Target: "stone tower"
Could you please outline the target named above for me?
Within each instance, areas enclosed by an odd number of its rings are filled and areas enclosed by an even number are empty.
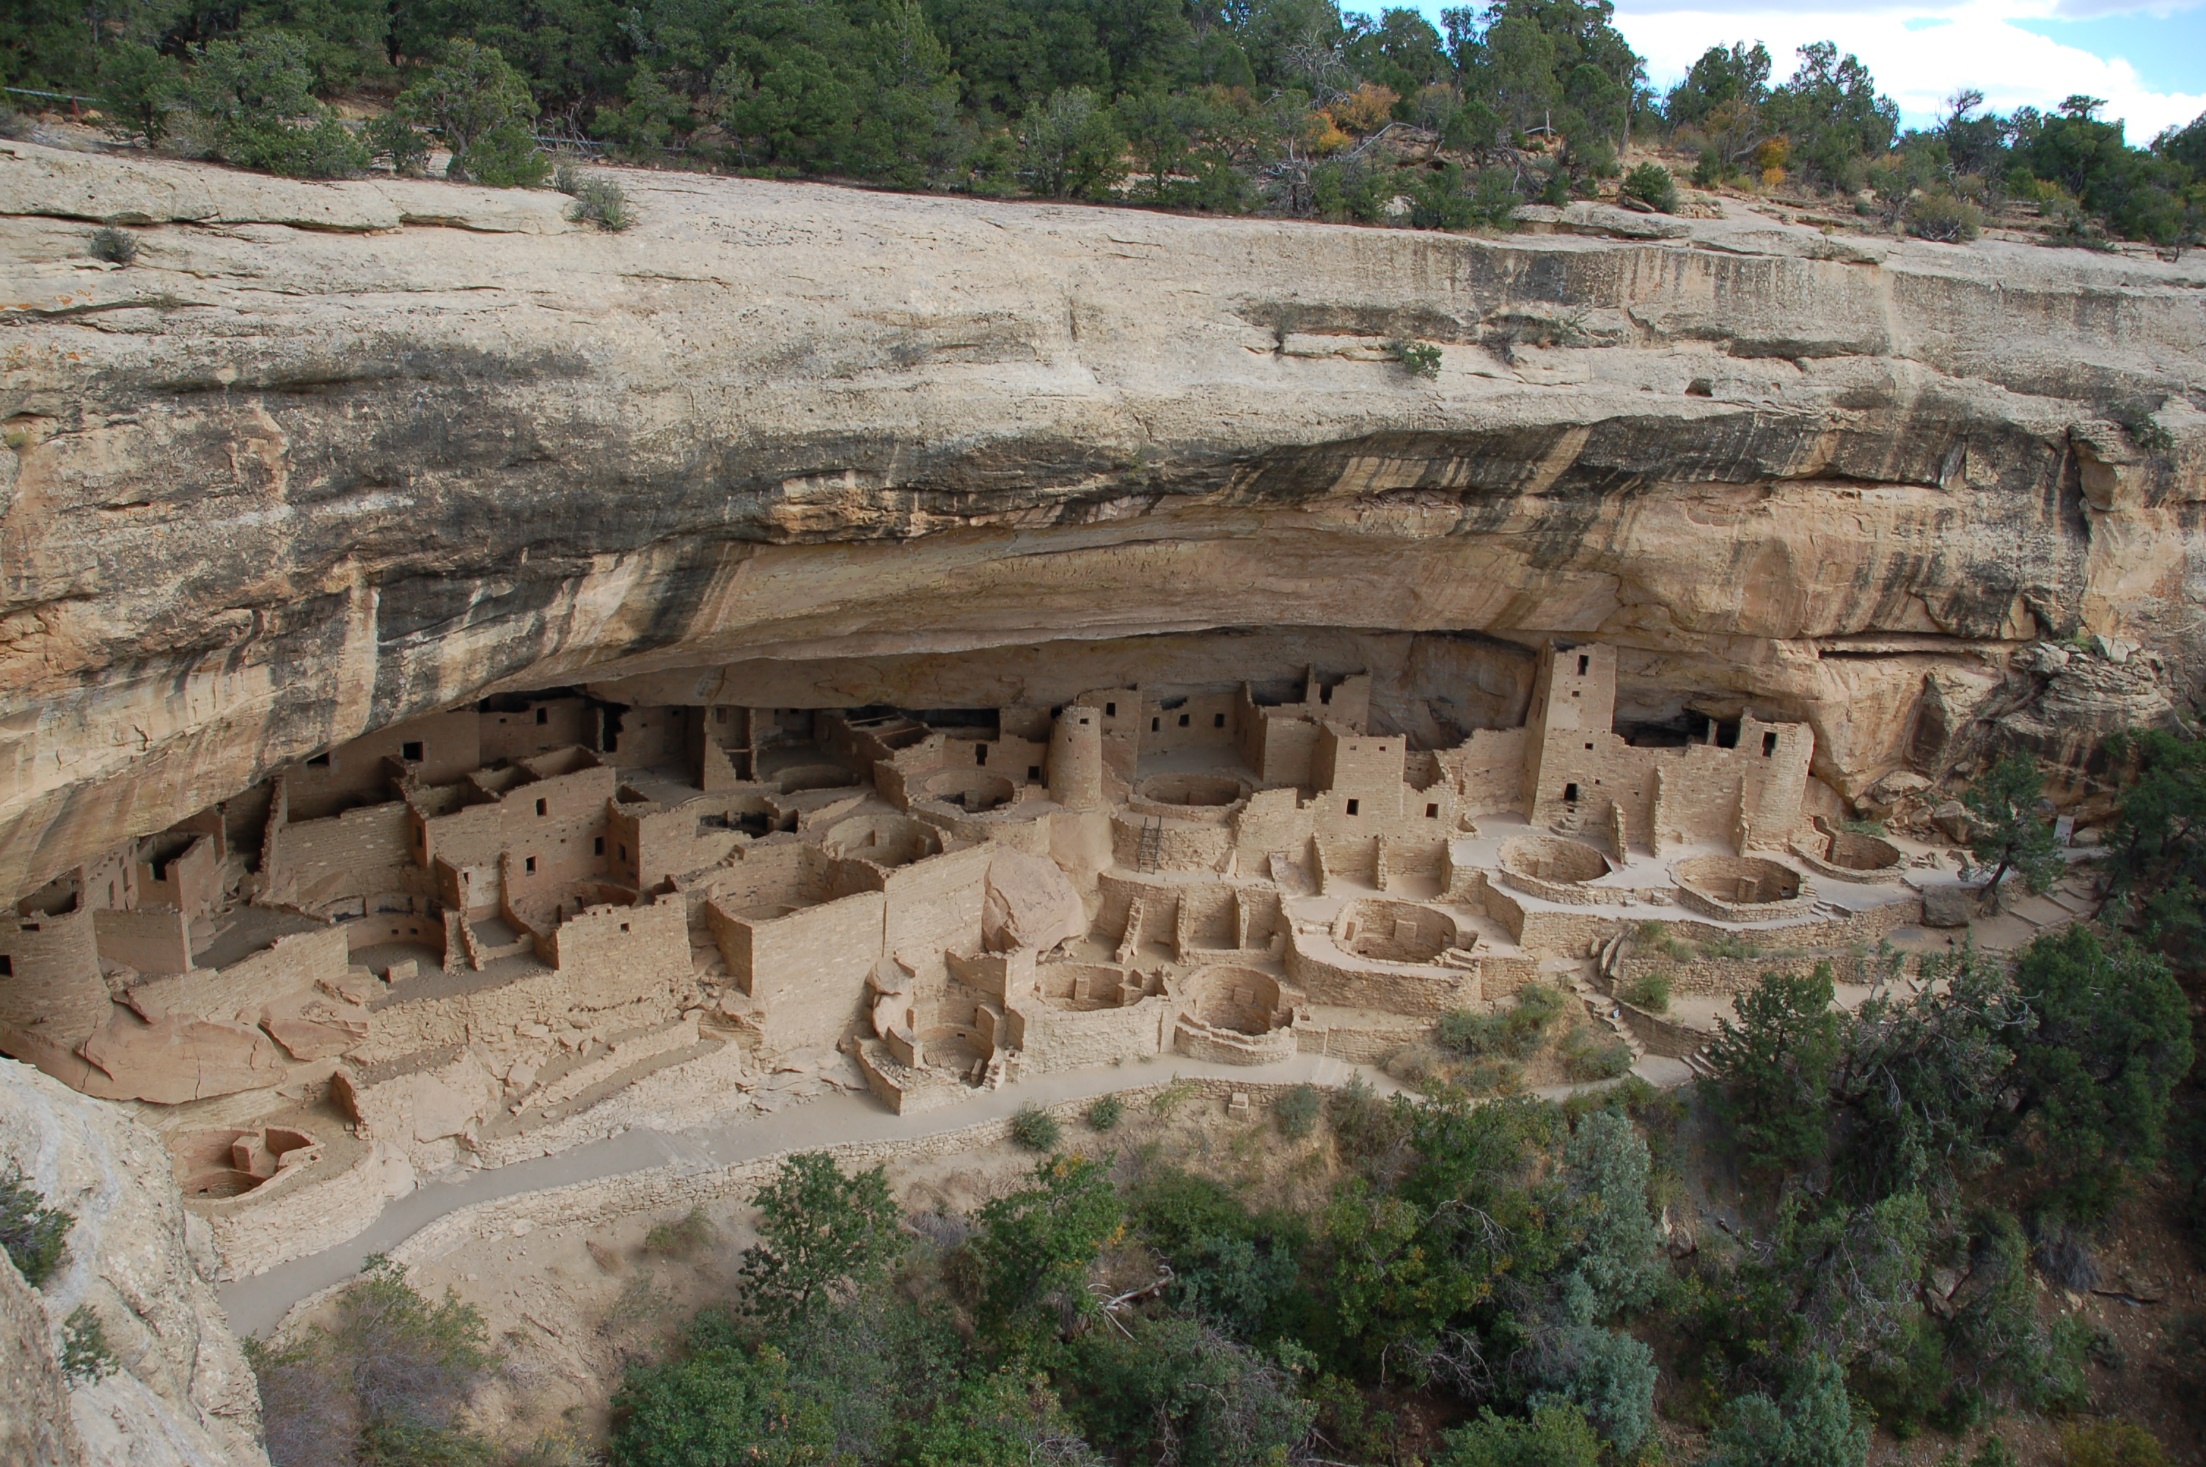
[[[1053,725],[1047,768],[1049,793],[1054,802],[1068,809],[1091,809],[1103,804],[1103,713],[1099,708],[1078,704],[1063,707]]]

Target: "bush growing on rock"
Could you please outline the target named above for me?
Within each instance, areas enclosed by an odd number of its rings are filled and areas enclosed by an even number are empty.
[[[1983,218],[1981,209],[1975,204],[1959,198],[1948,190],[1936,190],[1914,196],[1907,204],[1902,215],[1908,233],[1933,242],[1963,243],[1976,239],[1981,231]]]
[[[1617,994],[1623,1002],[1651,1013],[1660,1014],[1668,1012],[1671,1000],[1673,980],[1669,974],[1657,971],[1644,974],[1628,983]]]
[[[1323,1111],[1323,1101],[1316,1086],[1304,1084],[1280,1094],[1272,1103],[1273,1118],[1281,1133],[1289,1139],[1301,1139],[1311,1135]]]
[[[1084,1113],[1084,1120],[1089,1127],[1099,1132],[1108,1132],[1116,1128],[1123,1116],[1123,1103],[1117,1095],[1113,1094],[1099,1097],[1088,1106]]]
[[[1677,206],[1677,193],[1674,179],[1667,168],[1657,163],[1649,162],[1638,165],[1627,174],[1620,188],[1621,197],[1638,202],[1657,212],[1674,213]]]
[[[69,1214],[46,1205],[45,1199],[28,1184],[17,1164],[11,1161],[0,1175],[0,1244],[19,1273],[35,1288],[43,1285],[59,1268],[74,1219]]]

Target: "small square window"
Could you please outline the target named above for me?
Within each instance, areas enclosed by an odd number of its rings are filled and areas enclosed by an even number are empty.
[[[1222,713],[1214,714],[1214,728],[1224,728],[1226,723],[1226,716]]]
[[[1349,798],[1346,803],[1346,815],[1355,816],[1360,813],[1360,801],[1355,798]]]
[[[1437,819],[1439,815],[1439,805],[1436,803],[1428,803],[1425,810],[1425,816],[1429,819]]]
[[[620,931],[623,933],[629,933],[631,929],[631,925],[626,922],[620,923]]]
[[[411,762],[420,762],[424,756],[424,744],[419,741],[407,741],[402,743],[401,752],[402,759]]]
[[[1190,726],[1190,715],[1183,713],[1178,717],[1178,726],[1183,728]]]
[[[1764,757],[1772,757],[1776,751],[1778,744],[1778,735],[1774,732],[1765,732],[1763,736],[1762,751]]]
[[[1590,741],[1584,745],[1584,748],[1588,751],[1593,750],[1594,746]]]
[[[1116,717],[1116,705],[1114,700],[1106,703],[1104,711],[1107,717]]]
[[[1583,694],[1578,690],[1573,690],[1571,694],[1572,698],[1580,698]]]
[[[1565,786],[1563,797],[1567,803],[1575,804],[1579,798],[1579,786],[1575,783],[1570,783]]]
[[[548,725],[548,708],[538,707],[535,711],[535,723],[540,726]]]
[[[524,859],[524,870],[526,874],[535,874],[537,867],[537,862],[535,856],[529,856]]]
[[[1040,766],[1028,766],[1027,778],[1030,783],[1039,782],[1042,778],[1043,772]]]
[[[548,816],[548,799],[540,798],[535,801],[535,812],[538,817]]]

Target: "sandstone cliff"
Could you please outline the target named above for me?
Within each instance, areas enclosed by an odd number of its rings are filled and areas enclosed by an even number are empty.
[[[160,1140],[112,1105],[84,1097],[27,1066],[0,1059],[0,1161],[18,1164],[29,1185],[74,1220],[62,1269],[36,1292],[0,1261],[0,1379],[9,1391],[0,1413],[0,1443],[9,1461],[149,1467],[263,1467],[257,1385],[208,1282],[216,1265],[205,1223],[185,1213]],[[68,1385],[58,1367],[62,1322],[81,1305],[97,1315],[118,1367],[98,1380]]]
[[[2206,360],[2206,263],[1834,237],[1752,216],[1684,223],[1574,206],[1542,233],[1496,239],[921,197],[674,175],[624,176],[641,222],[618,236],[567,223],[561,198],[422,182],[315,185],[1,143],[1,453],[0,890],[19,891],[128,835],[155,830],[339,739],[492,689],[715,678],[732,662],[757,686],[844,702],[950,700],[990,679],[1046,701],[1090,685],[1063,646],[1161,634],[1154,655],[1240,675],[1331,647],[1419,674],[1431,698],[1392,721],[1513,722],[1531,647],[1550,635],[1597,636],[1621,647],[1622,715],[1664,717],[1690,696],[1812,722],[1818,776],[1850,798],[1910,764],[1934,774],[1996,710],[2046,748],[2081,750],[2099,724],[2162,715],[2206,676],[2196,610],[2206,589],[2206,420],[2194,399]],[[2135,659],[2013,668],[2015,650],[2087,631],[2141,645]],[[91,220],[140,228],[140,262],[117,270],[84,254]],[[1442,346],[1436,380],[1403,371],[1388,344],[1409,337]]]

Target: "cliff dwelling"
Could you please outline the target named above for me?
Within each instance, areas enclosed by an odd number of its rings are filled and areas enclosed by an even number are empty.
[[[1373,1064],[1428,1033],[1443,1013],[1505,1004],[1520,985],[1617,955],[1620,933],[1653,924],[1688,937],[1758,938],[1804,952],[1852,952],[1924,917],[1924,888],[1953,881],[1934,852],[1846,831],[1818,812],[1809,727],[1747,709],[1681,742],[1617,732],[1617,655],[1608,644],[1555,642],[1519,654],[1530,678],[1524,721],[1437,745],[1380,727],[1368,672],[1316,668],[1261,684],[1087,687],[1057,703],[939,709],[620,701],[621,687],[505,695],[401,723],[282,768],[259,787],[63,874],[20,903],[0,934],[0,1046],[89,1094],[149,1106],[191,1205],[214,1219],[233,1269],[285,1256],[288,1218],[370,1206],[395,1162],[413,1176],[507,1161],[571,1143],[595,1111],[642,1083],[729,1110],[778,1105],[777,1075],[820,1075],[906,1115],[1053,1071],[1177,1056],[1242,1066],[1308,1052]],[[739,680],[709,668],[688,677],[730,691]]]

